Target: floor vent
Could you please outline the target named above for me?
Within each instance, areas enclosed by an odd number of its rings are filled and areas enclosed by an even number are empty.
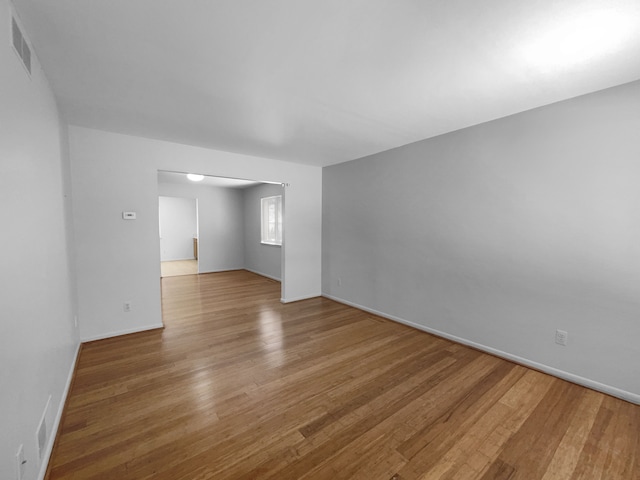
[[[23,34],[18,25],[15,19],[16,18],[12,18],[12,33],[13,45],[15,50],[21,59],[23,64],[27,71],[30,76],[31,74],[31,51],[25,39]]]

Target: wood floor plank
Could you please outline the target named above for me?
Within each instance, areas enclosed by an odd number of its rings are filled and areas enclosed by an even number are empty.
[[[47,475],[48,480],[88,479],[149,480],[350,479],[414,480],[419,479],[555,480],[574,479],[640,480],[640,407],[323,298],[281,304],[279,283],[243,270],[212,274],[169,277],[162,279],[164,329],[87,343],[83,345]]]
[[[504,464],[516,466],[513,479],[539,478],[543,477],[552,458],[571,421],[573,407],[580,399],[580,395],[584,394],[584,390],[568,383],[559,381],[554,383],[546,394],[518,431],[513,436],[504,450],[500,453],[499,458]]]
[[[585,394],[576,406],[572,418],[571,423],[554,454],[554,456],[545,473],[543,480],[561,480],[571,478],[578,462],[580,455],[587,439],[603,400],[603,396],[591,391],[584,391]]]
[[[477,474],[490,464],[490,458],[481,452],[480,448],[493,427],[512,414],[512,410],[497,402],[505,393],[511,390],[524,374],[525,369],[511,364],[499,363],[479,389],[472,383],[467,394],[457,402],[445,416],[428,423],[429,429],[423,428],[409,439],[415,448],[416,442],[420,449],[416,450],[406,469],[412,468],[417,474],[421,472],[433,478],[461,478],[470,470]],[[450,435],[451,431],[464,432],[459,436]],[[405,449],[408,442],[404,442]]]

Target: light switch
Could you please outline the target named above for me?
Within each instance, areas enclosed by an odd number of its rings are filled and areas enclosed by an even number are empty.
[[[122,218],[125,220],[135,220],[136,218],[136,212],[122,212]]]

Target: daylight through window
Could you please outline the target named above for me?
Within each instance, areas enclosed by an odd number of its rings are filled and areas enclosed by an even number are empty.
[[[261,242],[265,244],[276,245],[282,245],[282,195],[277,196],[267,197],[261,199]]]

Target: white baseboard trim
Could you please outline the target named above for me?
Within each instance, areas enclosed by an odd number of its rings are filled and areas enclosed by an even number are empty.
[[[245,267],[244,270],[270,279],[276,281],[281,282],[281,278],[278,278],[274,276],[269,275],[259,271],[251,269]]]
[[[60,425],[66,402],[74,375],[80,349],[81,343],[79,342],[76,348],[71,364],[64,390],[63,390],[56,415],[47,441],[47,446],[42,459],[38,476],[38,480],[43,480],[46,474],[49,462]]]
[[[146,326],[123,330],[119,331],[111,332],[99,335],[87,337],[82,337],[81,340],[82,343],[90,342],[119,336],[151,330],[162,328],[164,328],[164,324],[160,323]]]
[[[320,293],[316,294],[314,294],[310,295],[297,297],[287,298],[281,298],[280,302],[284,304],[288,303],[291,303],[299,301],[306,300],[313,298],[321,297],[323,295]]]
[[[198,274],[218,273],[235,271],[244,270],[244,267],[240,267],[236,268],[232,268],[220,269],[213,270],[199,271]]]
[[[323,293],[322,296],[335,301],[364,311],[411,327],[476,349],[516,363],[551,375],[576,384],[610,395],[632,403],[640,405],[640,395],[605,384],[577,375],[506,352],[453,335],[382,312],[351,302],[335,296]]]

